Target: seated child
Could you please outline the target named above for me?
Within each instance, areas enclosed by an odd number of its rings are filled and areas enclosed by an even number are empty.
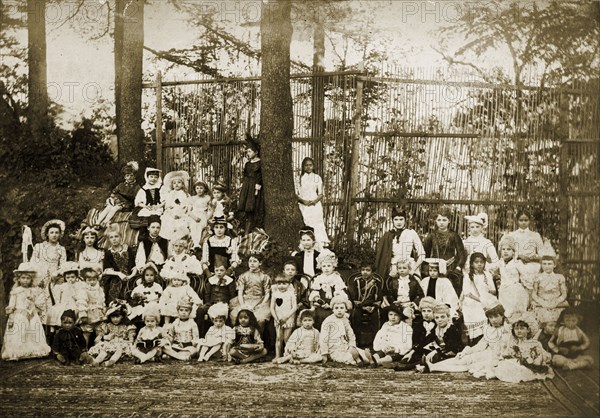
[[[300,251],[293,252],[292,255],[296,261],[296,266],[300,273],[309,276],[311,278],[320,273],[317,260],[320,254],[320,253],[316,248],[317,243],[314,233],[314,228],[305,225],[300,231],[300,243],[299,247]]]
[[[160,190],[162,185],[162,181],[160,177],[160,170],[153,168],[147,167],[144,175],[146,182],[137,193],[134,200],[134,204],[136,208],[135,212],[139,218],[146,218],[152,215],[162,215],[164,208],[164,202],[161,198]]]
[[[591,367],[593,363],[593,357],[583,354],[590,347],[590,341],[587,335],[581,329],[578,325],[581,318],[573,309],[566,309],[563,313],[563,324],[558,329],[555,336],[554,334],[548,344],[553,355],[552,360],[552,365],[561,369],[568,370],[573,370]]]
[[[248,309],[243,309],[238,312],[234,329],[235,333],[235,338],[229,353],[230,359],[237,364],[244,364],[252,362],[264,357],[267,353],[260,335],[258,323],[252,311]]]
[[[162,286],[155,282],[159,276],[157,267],[151,262],[148,262],[144,267],[142,271],[142,277],[136,281],[136,286],[131,293],[131,302],[132,308],[128,317],[130,320],[134,320],[139,317],[140,320],[146,307],[151,304],[156,304],[158,307],[158,303],[163,292]]]
[[[413,344],[412,337],[412,327],[405,322],[406,318],[401,307],[392,305],[385,309],[388,315],[388,319],[377,333],[373,342],[373,352],[372,356],[370,350],[365,350],[367,356],[373,365],[378,366],[395,362],[400,362],[405,355],[411,350]]]
[[[213,324],[208,330],[205,338],[201,339],[199,344],[200,350],[198,361],[200,362],[210,360],[211,357],[216,357],[217,352],[221,352],[218,358],[220,361],[227,360],[229,356],[229,350],[234,340],[235,334],[234,330],[225,324],[229,313],[229,308],[227,304],[223,302],[217,302],[209,307],[208,314]]]
[[[413,348],[401,359],[401,364],[393,363],[395,370],[399,371],[412,370],[421,362],[422,357],[425,353],[424,348],[426,340],[434,330],[436,326],[433,311],[434,307],[438,305],[437,301],[431,297],[427,296],[422,298],[419,304],[420,311],[412,321],[412,336]]]
[[[271,293],[270,309],[274,322],[276,333],[275,351],[276,353],[273,362],[277,362],[277,359],[282,356],[283,347],[287,342],[295,325],[297,302],[295,291],[289,280],[284,276],[277,276],[272,288]]]
[[[557,329],[557,321],[551,321],[549,322],[543,323],[537,333],[533,337],[540,342],[545,350],[551,353],[553,353],[549,346],[549,343],[552,337],[556,335]]]
[[[523,381],[543,380],[554,377],[554,373],[550,365],[551,359],[551,355],[543,349],[540,342],[532,338],[532,325],[524,320],[516,320],[512,326],[512,334],[503,340],[500,354],[501,359],[494,370],[495,377],[504,382],[517,383]]]
[[[531,305],[538,321],[541,323],[558,320],[561,313],[569,305],[567,301],[567,291],[566,280],[563,275],[554,272],[555,264],[555,258],[552,256],[544,255],[541,259],[541,266],[542,272],[537,274],[533,280],[533,290],[531,294]]]
[[[425,296],[419,282],[410,274],[411,264],[411,260],[401,260],[396,263],[397,277],[387,277],[384,293],[385,305],[395,304],[404,307],[412,307],[414,310],[419,304],[421,298]]]
[[[159,326],[160,318],[160,313],[156,305],[151,304],[146,307],[142,316],[145,324],[140,330],[131,351],[137,364],[141,364],[151,360],[154,361],[160,361],[162,352],[162,348],[168,341],[166,338],[167,336],[162,327]]]
[[[159,216],[154,215],[148,217],[147,223],[148,235],[146,236],[139,242],[135,258],[135,267],[139,273],[148,262],[152,262],[161,270],[168,256],[169,241],[159,236],[161,228],[161,220]]]
[[[178,301],[177,306],[178,317],[167,329],[167,338],[169,342],[163,346],[163,358],[169,356],[179,360],[187,361],[199,351],[199,335],[198,328],[195,322],[190,319],[194,304],[194,301],[189,297],[185,296]]]
[[[195,180],[194,187],[196,194],[190,197],[189,201],[190,207],[188,214],[190,219],[188,220],[190,232],[192,240],[192,244],[194,248],[199,250],[205,237],[205,229],[213,215],[212,210],[213,210],[210,204],[211,200],[209,193],[209,188],[207,184],[200,180]]]
[[[417,366],[417,371],[422,372],[429,370],[427,365],[450,358],[455,357],[463,348],[461,329],[451,320],[450,309],[447,305],[436,305],[433,310],[436,327],[423,342],[424,358],[425,365]]]
[[[348,282],[348,292],[354,304],[354,309],[351,315],[351,324],[356,334],[357,340],[358,347],[367,347],[371,345],[377,331],[380,327],[380,307],[383,300],[383,283],[381,277],[373,272],[374,268],[371,262],[365,262],[361,267],[360,273],[351,276]]]
[[[141,188],[137,182],[135,176],[139,168],[137,161],[130,161],[123,167],[121,171],[124,177],[124,181],[120,183],[115,187],[106,201],[106,205],[102,211],[97,216],[95,220],[95,224],[104,227],[108,226],[116,213],[120,211],[131,211],[134,206],[134,201],[137,194]]]
[[[79,268],[77,262],[65,262],[61,267],[58,274],[63,276],[65,282],[55,285],[52,289],[52,295],[55,303],[47,309],[46,323],[53,328],[61,325],[61,319],[62,313],[66,310],[77,310],[77,297],[80,292],[80,288],[83,284],[79,277]]]
[[[347,310],[351,308],[351,302],[344,296],[338,295],[333,297],[330,301],[331,308],[334,312],[324,320],[321,327],[320,336],[320,350],[323,364],[329,359],[335,362],[353,365],[362,364],[363,360],[368,363],[368,358],[363,350],[356,347],[356,338],[349,321],[347,314]]]
[[[104,290],[99,284],[99,272],[93,269],[88,267],[81,270],[81,275],[86,283],[79,289],[79,293],[77,299],[77,306],[79,314],[79,323],[87,344],[89,344],[89,339],[90,335],[95,329],[105,318],[105,295]]]
[[[435,371],[444,372],[463,372],[467,371],[475,377],[486,377],[489,379],[494,377],[494,368],[498,363],[500,359],[500,353],[502,341],[510,334],[510,326],[505,319],[503,306],[497,302],[493,304],[485,307],[485,313],[488,319],[488,323],[484,328],[483,337],[473,346],[467,346],[454,357],[435,363],[428,362],[429,371],[433,372]]]
[[[164,210],[161,216],[162,226],[160,236],[169,240],[173,240],[178,237],[184,235],[189,235],[188,218],[188,212],[190,207],[189,196],[187,191],[189,182],[189,174],[185,171],[173,171],[166,174],[164,180],[160,193]]]
[[[229,225],[225,217],[219,217],[215,216],[211,221],[213,234],[204,243],[202,249],[202,267],[205,273],[206,277],[210,277],[213,272],[214,274],[215,258],[218,254],[227,260],[228,274],[232,274],[235,268],[237,268],[240,262],[238,251],[238,244],[236,239],[226,234]]]
[[[85,363],[90,364],[93,360],[87,351],[87,344],[81,329],[75,326],[77,320],[77,316],[74,310],[69,309],[63,312],[61,316],[61,326],[54,336],[52,344],[52,351],[59,363],[63,365],[68,365],[73,362],[78,364]]]
[[[130,357],[131,353],[131,348],[135,335],[135,327],[129,324],[127,317],[128,311],[126,305],[113,301],[110,305],[107,311],[105,322],[99,325],[96,329],[96,334],[95,345],[89,350],[89,354],[95,358],[92,364],[97,367],[104,362],[104,366],[112,366],[123,356]]]
[[[446,304],[450,306],[453,318],[457,316],[459,301],[458,297],[450,280],[445,277],[440,277],[440,275],[444,276],[446,273],[446,263],[444,259],[428,258],[424,260],[428,265],[428,272],[429,276],[422,279],[420,283],[425,296],[429,296],[433,298],[440,304]]]
[[[210,317],[208,310],[215,304],[221,302],[228,305],[231,300],[237,296],[234,279],[226,274],[226,260],[220,260],[218,255],[215,262],[216,265],[214,269],[215,273],[206,282],[202,296],[204,304],[198,307],[196,317],[196,321],[198,325],[201,336],[204,336],[211,324]]]
[[[322,361],[322,357],[319,351],[320,332],[313,327],[314,323],[314,311],[305,308],[299,315],[299,319],[301,326],[295,330],[290,337],[285,347],[285,351],[283,356],[277,359],[277,363],[285,363],[289,361],[293,364],[298,364],[317,363]]]
[[[325,249],[319,254],[317,261],[317,267],[323,272],[312,279],[311,290],[309,295],[309,299],[315,311],[315,325],[319,330],[324,319],[331,315],[333,311],[330,302],[334,296],[343,296],[347,299],[346,286],[342,278],[335,269],[338,263],[337,257],[331,250]],[[351,305],[347,309],[351,309]]]
[[[164,279],[169,282],[159,301],[161,315],[164,317],[164,324],[166,325],[170,323],[172,319],[178,317],[179,313],[178,305],[181,299],[188,297],[193,303],[191,314],[192,319],[196,317],[196,309],[203,302],[189,284],[191,279],[181,270],[170,270],[165,273]]]

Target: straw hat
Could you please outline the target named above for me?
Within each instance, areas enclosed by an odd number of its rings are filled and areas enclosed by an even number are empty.
[[[179,179],[183,182],[183,189],[187,194],[189,185],[190,175],[185,171],[182,170],[178,171],[172,171],[166,174],[163,180],[164,187],[168,190],[174,190],[172,185],[174,180]]]
[[[51,219],[44,224],[41,229],[41,235],[43,240],[46,241],[47,239],[47,232],[50,227],[54,227],[58,226],[58,227],[60,231],[60,236],[61,238],[64,234],[66,227],[64,221],[63,221],[59,219]]]

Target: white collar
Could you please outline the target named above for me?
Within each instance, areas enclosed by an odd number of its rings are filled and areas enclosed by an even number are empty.
[[[208,280],[211,285],[218,285],[220,281],[220,280],[216,275],[212,275]],[[227,276],[224,276],[225,281],[225,285],[229,285],[233,280],[231,277],[226,275]]]

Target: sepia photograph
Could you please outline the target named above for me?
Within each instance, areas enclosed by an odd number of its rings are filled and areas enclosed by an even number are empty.
[[[0,410],[3,417],[48,416],[353,417],[600,417],[600,0],[1,0],[0,13]]]

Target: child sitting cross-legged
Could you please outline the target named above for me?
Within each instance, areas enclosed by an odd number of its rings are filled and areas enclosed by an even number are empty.
[[[395,362],[400,362],[404,356],[412,349],[412,330],[411,326],[404,322],[407,318],[402,308],[395,305],[392,305],[386,308],[388,319],[377,333],[373,342],[373,346],[374,354],[368,349],[364,350],[371,364],[378,366]]]
[[[140,330],[137,336],[132,350],[132,354],[135,358],[135,362],[139,364],[149,361],[160,361],[163,346],[167,343],[166,334],[161,326],[159,326],[160,318],[159,308],[156,304],[147,305],[142,316],[145,324]]]
[[[583,353],[590,347],[590,341],[587,335],[578,326],[582,317],[569,307],[563,311],[563,324],[558,329],[556,333],[550,340],[548,345],[552,353],[554,353],[552,360],[552,365],[560,369],[571,370],[586,368],[591,367],[593,363],[593,358]]]
[[[285,351],[283,356],[277,359],[276,363],[285,363],[289,361],[293,364],[317,363],[321,361],[322,357],[319,351],[319,340],[320,334],[318,330],[314,328],[314,311],[309,309],[305,309],[300,312],[299,317],[300,327],[295,330],[290,337],[285,347]]]
[[[131,356],[131,347],[135,334],[135,326],[131,325],[127,317],[128,310],[123,301],[112,301],[106,313],[107,320],[101,324],[96,329],[96,334],[95,345],[89,350],[89,354],[95,357],[93,364],[95,366],[102,364],[105,366],[112,366],[123,356]]]
[[[58,362],[63,365],[67,365],[71,363],[91,363],[93,360],[87,351],[87,345],[82,330],[75,325],[77,320],[77,316],[74,310],[69,309],[64,311],[61,316],[61,326],[54,336],[52,346],[52,351]]]
[[[183,297],[177,304],[177,309],[178,317],[167,329],[167,337],[169,341],[163,348],[163,359],[169,356],[179,360],[185,361],[190,360],[192,356],[198,353],[199,335],[197,324],[191,319],[190,319],[194,303],[190,297]]]
[[[268,353],[260,336],[258,321],[252,310],[246,309],[241,309],[237,315],[235,327],[235,340],[229,352],[229,359],[237,364],[244,364],[252,362],[264,357]]]
[[[207,361],[213,357],[217,358],[221,361],[227,360],[229,356],[229,350],[233,342],[235,335],[234,330],[225,324],[229,313],[229,308],[227,304],[222,302],[218,302],[209,307],[208,314],[213,324],[208,330],[205,338],[201,339],[199,344],[200,350],[198,362]],[[216,356],[217,352],[221,355]]]

